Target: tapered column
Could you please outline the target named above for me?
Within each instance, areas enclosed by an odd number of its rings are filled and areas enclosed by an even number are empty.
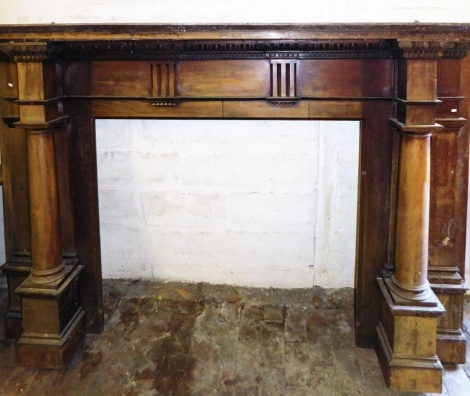
[[[428,255],[429,211],[430,187],[430,142],[431,134],[428,129],[423,130],[415,128],[407,129],[404,125],[396,124],[401,131],[400,152],[397,197],[396,226],[394,271],[390,283],[392,289],[397,295],[412,301],[423,301],[430,297],[430,289],[427,277]]]
[[[437,60],[432,59],[403,59],[397,62],[398,90],[396,117],[390,120],[392,126],[398,130],[400,137],[396,199],[397,204],[395,226],[393,274],[385,270],[383,277],[377,278],[382,295],[382,305],[379,325],[377,327],[377,354],[387,383],[393,390],[423,392],[440,392],[442,387],[442,366],[436,354],[436,342],[437,320],[446,311],[431,289],[427,279],[428,269],[429,212],[430,204],[430,154],[432,133],[441,130],[442,126],[435,123],[435,110],[439,102],[436,98],[436,82]],[[414,43],[404,43],[405,49],[414,48]],[[414,53],[405,52],[404,56],[414,58]]]
[[[17,66],[19,99],[15,101],[19,107],[20,120],[14,126],[26,134],[26,147],[30,218],[31,268],[29,276],[14,290],[21,300],[22,320],[22,333],[16,344],[17,364],[25,366],[52,368],[62,368],[71,357],[81,336],[84,332],[84,314],[78,299],[78,277],[83,268],[74,262],[70,265],[65,265],[63,258],[63,247],[61,239],[61,219],[56,158],[57,152],[55,145],[56,135],[62,131],[67,119],[63,116],[60,93],[60,69],[55,60],[51,58],[47,43],[28,43],[16,44],[12,43],[9,51]]]
[[[32,258],[32,266],[29,280],[35,284],[45,284],[55,282],[65,277],[65,266],[62,254],[56,169],[54,141],[54,129],[34,130],[29,129],[27,133],[27,145],[30,211]]]

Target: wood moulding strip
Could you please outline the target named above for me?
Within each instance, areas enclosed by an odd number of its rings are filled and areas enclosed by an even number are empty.
[[[61,127],[65,125],[69,117],[67,116],[62,116],[48,121],[42,122],[22,122],[20,121],[15,123],[15,126],[22,128],[32,131],[38,131],[56,128]]]
[[[366,97],[362,96],[354,97],[334,97],[308,96],[286,97],[248,96],[231,97],[219,96],[187,96],[165,97],[132,96],[120,96],[98,95],[65,95],[62,99],[71,100],[108,100],[113,101],[117,100],[146,101],[152,102],[177,101],[249,101],[256,101],[265,100],[270,101],[281,100],[302,101],[300,100],[311,101],[355,101],[393,101],[394,97]]]

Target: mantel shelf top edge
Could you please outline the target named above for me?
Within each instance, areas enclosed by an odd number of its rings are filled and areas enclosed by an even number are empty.
[[[206,24],[74,24],[0,25],[0,41],[66,41],[89,40],[147,40],[151,39],[172,40],[262,39],[279,40],[340,39],[384,39],[440,41],[470,41],[470,24],[410,23],[388,24],[384,23],[370,24],[348,24],[337,23],[333,24]]]

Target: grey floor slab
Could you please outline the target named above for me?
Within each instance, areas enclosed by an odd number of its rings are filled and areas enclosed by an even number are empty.
[[[106,280],[104,284],[105,317],[106,325],[103,334],[88,334],[66,370],[58,371],[22,368],[15,365],[14,342],[4,338],[3,323],[0,319],[0,395],[91,395],[175,395],[232,395],[303,396],[408,395],[390,391],[385,385],[374,351],[354,347],[353,289],[328,290],[317,288],[297,290],[259,289],[201,284],[157,283],[140,281]],[[470,396],[470,364],[445,367],[443,396]],[[7,304],[7,291],[4,277],[0,277],[0,310],[5,311]],[[465,306],[464,330],[470,342],[467,326],[470,326],[470,297]],[[466,356],[470,357],[470,346]]]

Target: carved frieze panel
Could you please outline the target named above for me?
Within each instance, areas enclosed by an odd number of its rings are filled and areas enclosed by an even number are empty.
[[[164,60],[168,59],[181,60],[240,59],[265,59],[282,58],[311,59],[358,58],[390,58],[396,46],[392,40],[298,40],[294,41],[286,40],[245,40],[179,41],[137,41],[118,40],[114,41],[95,41],[91,43],[85,41],[71,42],[58,42],[50,43],[50,50],[68,60],[82,59],[96,60],[131,59],[145,59]]]
[[[11,42],[9,43],[0,43],[0,59],[9,60],[16,62],[33,62],[42,61],[56,57],[58,52],[60,52],[60,48],[55,47],[45,42]]]
[[[469,43],[465,43],[442,41],[399,41],[398,46],[402,57],[408,59],[431,59],[450,58],[459,59],[464,57],[470,47]]]
[[[416,58],[463,58],[469,49],[469,44],[465,42],[449,41],[413,41],[384,39],[376,40],[336,40],[242,40],[174,41],[148,40],[136,41],[123,40],[105,41],[42,42],[33,43],[25,42],[5,43],[0,45],[0,57],[17,61],[38,60],[52,56],[70,60],[80,59],[97,60],[130,59],[178,60],[217,59],[274,59],[278,58],[307,59],[385,59],[393,57]]]

